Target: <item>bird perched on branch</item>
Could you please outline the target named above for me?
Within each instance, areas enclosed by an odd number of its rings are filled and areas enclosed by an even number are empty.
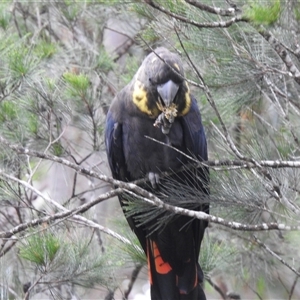
[[[206,199],[209,192],[208,186],[209,176],[207,168],[182,168],[190,162],[188,156],[201,161],[207,160],[207,148],[206,139],[197,102],[190,93],[189,86],[185,79],[182,63],[179,56],[164,48],[158,48],[147,56],[130,83],[117,94],[111,105],[107,115],[106,126],[106,145],[109,164],[114,178],[123,181],[131,181],[146,177],[150,183],[146,189],[170,202],[172,197],[168,193],[168,183],[173,182],[173,186],[182,188],[186,187],[189,192],[180,196],[182,203],[190,201],[189,196],[196,190],[201,199],[192,209],[209,212],[209,205]],[[201,243],[208,222],[191,218],[187,216],[177,215],[154,231],[153,223],[160,221],[156,218],[152,218],[150,222],[139,222],[138,213],[126,215],[129,224],[138,238],[147,257],[152,300],[173,300],[177,299],[200,300],[207,299],[202,289],[203,273],[198,262]],[[119,198],[124,211],[126,211],[126,198],[123,194]],[[160,176],[161,172],[171,172],[167,178]]]

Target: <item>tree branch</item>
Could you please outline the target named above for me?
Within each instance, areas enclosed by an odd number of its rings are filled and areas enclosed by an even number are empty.
[[[27,188],[31,189],[35,193],[41,197],[50,204],[54,205],[58,208],[64,211],[50,216],[46,216],[38,219],[35,219],[29,222],[23,223],[17,226],[6,232],[0,232],[0,238],[10,238],[15,234],[25,230],[39,225],[43,223],[49,223],[53,221],[69,217],[76,221],[79,221],[87,225],[100,230],[127,244],[131,244],[129,240],[107,228],[96,223],[81,216],[76,215],[79,213],[82,213],[102,201],[117,195],[121,193],[123,189],[119,188],[115,189],[101,195],[95,199],[72,210],[68,210],[52,199],[44,195],[39,191],[26,182],[18,179],[12,176],[0,172],[0,176],[5,177],[11,180],[18,182]]]
[[[267,181],[264,185],[267,191],[271,195],[280,202],[282,202],[292,211],[299,216],[300,212],[298,207],[290,203],[282,194],[279,187],[273,179],[269,171],[264,168],[258,161],[251,157],[247,157],[240,152],[237,148],[233,141],[225,124],[217,107],[209,88],[204,80],[202,75],[190,57],[183,44],[177,31],[176,33],[182,48],[184,51],[198,78],[203,86],[203,90],[208,101],[211,106],[214,110],[221,125],[223,132],[222,136],[236,157],[243,161],[253,164],[257,167],[258,171],[250,170],[256,176],[266,180]]]
[[[280,57],[296,82],[300,85],[300,72],[299,70],[293,62],[287,51],[283,45],[269,32],[261,30],[260,32],[263,37],[267,40],[274,49],[276,52]]]
[[[74,169],[78,172],[82,174],[94,177],[117,186],[125,191],[129,194],[131,194],[155,206],[160,207],[178,214],[186,215],[191,217],[216,223],[233,229],[234,230],[253,231],[276,230],[300,230],[300,226],[291,226],[279,223],[265,223],[254,225],[245,224],[226,220],[222,218],[207,214],[203,212],[190,210],[175,206],[170,205],[165,203],[153,194],[145,190],[133,183],[123,182],[112,178],[78,166],[62,158],[47,154],[31,150],[21,147],[11,145],[4,139],[0,137],[0,142],[3,142],[18,153],[45,158],[62,164]],[[41,193],[35,189],[34,189],[37,194],[50,202],[60,209],[65,210],[65,208],[51,199],[50,200]],[[26,182],[25,182],[6,174],[5,176],[2,171],[1,175],[21,183],[25,186],[32,189],[33,187]]]
[[[143,266],[142,264],[137,264],[132,272],[128,288],[127,289],[124,293],[123,300],[127,300],[130,293],[135,282],[137,278],[139,273]]]
[[[287,230],[285,231],[294,230],[300,230],[300,225],[290,226],[285,224],[272,222],[270,223],[265,223],[253,225],[236,222],[232,221],[228,221],[220,217],[205,213],[205,212],[186,209],[181,207],[175,206],[165,203],[161,200],[152,194],[144,190],[139,195],[129,190],[124,189],[125,192],[134,197],[141,199],[146,202],[154,206],[165,209],[174,213],[175,214],[185,215],[191,218],[195,218],[201,220],[206,220],[206,221],[222,225],[223,226],[228,227],[234,230],[249,231],[258,231],[281,230]]]
[[[254,235],[253,234],[253,238],[255,242],[256,243],[261,247],[267,251],[270,254],[278,260],[284,265],[290,269],[292,271],[298,276],[300,276],[300,272],[298,271],[273,251],[266,245],[262,242]]]
[[[222,16],[231,16],[235,15],[237,11],[236,9],[232,7],[227,9],[223,9],[218,7],[213,7],[199,2],[194,0],[185,0],[185,2],[198,8],[201,10],[214,14]]]
[[[176,19],[184,23],[192,25],[199,28],[223,28],[230,27],[232,24],[243,21],[247,21],[247,19],[241,16],[236,16],[229,20],[225,21],[206,23],[208,22],[200,23],[184,17],[180,15],[174,13],[157,4],[151,0],[144,0],[145,3],[154,8],[160,11],[166,15]]]
[[[288,300],[291,300],[296,286],[297,282],[299,278],[299,275],[296,275],[296,276],[291,287],[291,289],[289,293],[289,297]]]
[[[210,277],[207,277],[205,278],[206,280],[211,286],[212,287],[219,293],[223,300],[226,300],[227,299],[226,295],[223,291],[218,285],[214,283]]]

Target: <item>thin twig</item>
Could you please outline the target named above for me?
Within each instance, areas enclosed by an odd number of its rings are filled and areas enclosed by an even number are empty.
[[[264,168],[259,162],[252,157],[247,157],[240,152],[237,148],[233,141],[217,107],[213,97],[202,75],[190,57],[183,44],[177,31],[176,32],[177,36],[184,52],[197,75],[197,76],[204,88],[203,90],[208,101],[214,110],[221,125],[223,131],[223,135],[226,142],[236,157],[241,160],[255,165],[258,171],[251,170],[251,172],[257,176],[261,179],[266,179],[267,182],[264,185],[268,193],[270,193],[274,198],[283,203],[296,214],[299,215],[300,211],[298,207],[290,203],[282,194],[278,185],[274,180],[269,171]]]
[[[111,178],[102,174],[100,174],[90,169],[85,168],[77,165],[73,163],[66,159],[49,154],[33,150],[17,145],[10,144],[6,139],[0,136],[0,142],[8,147],[17,153],[48,160],[61,164],[73,169],[81,174],[93,177],[104,181],[110,183],[115,184],[116,182]],[[257,164],[252,163],[251,161],[237,160],[228,160],[213,160],[201,162],[201,164],[209,167],[228,166],[238,166],[246,168],[257,168]],[[300,168],[300,160],[278,160],[263,160],[257,161],[258,165],[263,167],[276,168]]]
[[[46,273],[42,273],[36,280],[31,286],[30,284],[30,286],[25,294],[24,300],[29,300],[30,293],[32,289],[36,286],[43,277],[45,274]]]
[[[267,251],[270,254],[278,260],[284,265],[290,269],[292,271],[298,276],[300,276],[300,272],[298,271],[288,263],[282,258],[273,251],[265,244],[258,239],[254,234],[253,237],[253,238],[255,242],[256,243],[261,247]]]
[[[300,71],[297,67],[293,62],[284,45],[277,40],[270,32],[262,30],[260,30],[260,34],[267,40],[274,49],[279,56],[280,57],[296,82],[300,85]]]
[[[124,190],[125,192],[150,204],[170,211],[176,214],[185,215],[190,217],[208,221],[228,227],[234,230],[251,231],[282,230],[300,230],[300,226],[291,226],[274,222],[251,225],[232,221],[228,221],[222,218],[199,211],[190,210],[165,203],[157,197],[151,193],[131,183],[115,181],[116,185],[120,184],[120,188]],[[23,231],[32,226],[36,226],[44,222],[50,222],[52,217],[57,219],[68,216],[77,221],[81,222],[89,226],[97,228],[125,243],[130,243],[128,240],[107,228],[95,223],[94,222],[76,214],[84,211],[96,204],[99,199],[106,199],[110,196],[121,192],[121,190],[114,190],[99,196],[98,198],[71,211],[68,210],[52,199],[46,196],[26,182],[18,179],[10,175],[0,173],[4,177],[17,182],[32,190],[44,199],[64,212],[55,215],[33,220],[33,221],[19,225],[7,232],[0,233],[0,238],[8,238],[19,232]]]
[[[81,221],[87,224],[95,225],[96,223],[76,214],[84,212],[93,206],[106,199],[117,195],[121,193],[122,189],[118,188],[109,192],[105,193],[101,195],[95,199],[72,210],[68,210],[55,201],[49,197],[44,195],[39,191],[26,182],[18,179],[6,174],[0,173],[0,175],[10,179],[16,181],[30,189],[34,191],[38,195],[51,204],[64,211],[50,216],[46,216],[41,218],[32,220],[32,221],[20,224],[17,226],[6,232],[0,232],[0,238],[10,238],[15,234],[25,230],[29,228],[37,226],[43,223],[49,223],[54,220],[63,219],[61,218],[71,217],[75,220]],[[109,229],[100,225],[98,226],[92,226],[113,236],[119,240],[126,243],[130,243],[130,241]]]
[[[139,273],[143,266],[142,264],[137,264],[133,270],[131,274],[131,276],[129,284],[127,289],[124,293],[123,300],[127,300],[130,293],[135,282],[137,278]]]
[[[223,300],[226,300],[227,299],[226,295],[219,286],[212,281],[210,277],[207,277],[205,278],[208,283],[219,293]]]
[[[232,16],[236,14],[237,10],[238,9],[233,8],[223,9],[219,7],[215,7],[204,4],[194,0],[185,0],[187,3],[196,7],[203,11],[222,16]]]
[[[274,223],[276,222],[258,224],[254,225],[246,224],[241,223],[232,221],[228,221],[220,217],[215,216],[201,211],[197,211],[191,210],[176,206],[171,205],[164,202],[155,196],[145,190],[143,193],[137,194],[124,188],[125,192],[132,196],[140,199],[156,207],[165,209],[174,213],[175,214],[185,215],[191,218],[195,218],[201,220],[205,220],[213,223],[220,224],[226,227],[228,227],[234,230],[249,231],[257,231],[280,230],[300,230],[300,226],[294,225],[290,226],[285,224]]]
[[[300,226],[290,226],[285,224],[270,222],[272,223],[264,223],[255,225],[251,225],[235,222],[228,221],[218,217],[201,212],[186,209],[166,204],[153,194],[145,190],[133,183],[123,182],[112,178],[78,166],[64,159],[47,154],[41,153],[24,148],[11,145],[4,139],[0,137],[0,142],[6,143],[11,148],[20,153],[41,157],[52,160],[65,165],[76,170],[77,171],[82,174],[94,177],[117,186],[125,190],[129,193],[134,192],[135,195],[140,195],[143,200],[154,206],[162,207],[175,213],[190,216],[190,217],[208,221],[222,225],[237,230],[252,231],[275,230],[299,230]],[[3,176],[10,178],[10,176],[2,172]],[[25,182],[26,187],[33,188]],[[60,209],[66,209],[59,204]],[[43,197],[46,197],[38,191],[37,192]]]
[[[299,274],[298,276],[297,274],[293,282],[291,289],[289,293],[289,296],[288,300],[291,300],[296,286],[297,282],[299,278]]]
[[[6,290],[6,288],[8,292],[16,298],[13,299],[17,300],[21,299],[18,295],[16,291],[15,291],[11,288],[9,286],[5,285],[2,283],[0,283],[0,287],[2,287],[2,291]],[[3,292],[2,296],[4,294]]]
[[[229,27],[235,23],[248,20],[245,17],[241,16],[236,16],[227,21],[213,22],[207,23],[209,22],[200,23],[193,20],[189,18],[186,18],[181,15],[176,14],[166,9],[162,6],[155,3],[154,1],[150,0],[144,0],[144,2],[148,4],[150,6],[160,11],[166,15],[182,22],[188,24],[192,25],[198,28],[224,28]]]

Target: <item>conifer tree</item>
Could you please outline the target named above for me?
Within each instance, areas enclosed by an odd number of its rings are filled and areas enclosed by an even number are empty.
[[[131,212],[169,210],[172,215],[184,213],[210,222],[202,247],[200,259],[206,278],[205,289],[208,297],[224,299],[252,298],[265,299],[296,299],[300,298],[299,285],[299,190],[300,63],[299,36],[300,2],[290,0],[247,1],[175,0],[103,1],[46,1],[34,2],[5,0],[0,3],[0,255],[0,299],[82,299],[94,297],[101,299],[126,299],[131,295],[137,276],[145,277],[143,272],[146,262],[141,249],[126,224],[115,196],[126,191],[133,198]],[[209,145],[209,161],[204,164],[210,167],[211,180],[210,215],[183,210],[180,201],[165,205],[157,198],[134,185],[114,181],[108,172],[103,138],[104,122],[107,109],[116,92],[129,82],[145,55],[159,46],[164,46],[180,55],[185,64],[186,78],[200,106]],[[190,194],[192,200],[197,201],[197,192],[183,190],[180,194]],[[170,192],[179,194],[170,181]],[[129,284],[122,286],[126,277]]]

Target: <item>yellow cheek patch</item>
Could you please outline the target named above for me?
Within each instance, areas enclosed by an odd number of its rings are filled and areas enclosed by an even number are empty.
[[[138,80],[137,80],[134,85],[133,94],[133,101],[140,111],[150,116],[151,117],[156,117],[158,113],[158,112],[157,108],[155,111],[151,111],[148,105],[147,93],[142,83]]]
[[[178,113],[182,116],[185,115],[189,112],[191,105],[192,100],[191,102],[191,100],[189,87],[187,83],[185,81],[185,84],[187,88],[187,90],[185,94],[185,105],[183,109]]]

